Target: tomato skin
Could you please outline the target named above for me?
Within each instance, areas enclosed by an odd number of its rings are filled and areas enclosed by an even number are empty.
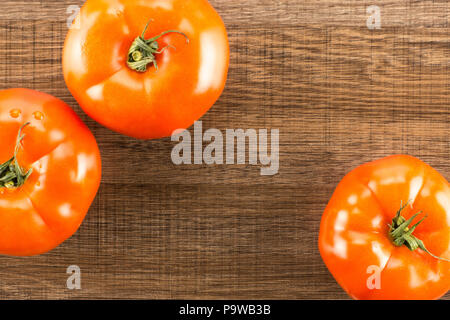
[[[404,299],[436,299],[444,295],[450,288],[450,263],[432,257],[420,249],[411,252],[406,246],[396,247],[391,241],[389,234],[389,225],[401,205],[410,200],[410,204],[403,210],[403,215],[407,220],[415,213],[421,211],[429,216],[415,230],[414,235],[423,241],[428,250],[434,254],[446,259],[450,259],[450,188],[448,182],[435,170],[420,160],[410,156],[399,155],[389,157],[362,165],[346,175],[337,187],[323,214],[319,236],[319,248],[324,262],[337,281],[350,296],[356,299],[384,299],[389,300]],[[371,267],[375,266],[380,272],[380,289],[368,286],[369,277],[374,274]]]
[[[13,154],[19,128],[26,123],[31,123],[22,130],[25,137],[19,150],[18,159],[20,166],[27,170],[32,168],[33,172],[23,186],[14,189],[0,188],[0,254],[16,256],[30,256],[44,253],[54,248],[75,233],[81,224],[99,188],[101,175],[101,164],[100,153],[95,139],[91,132],[70,107],[63,102],[49,95],[28,89],[10,89],[0,91],[0,140],[2,144],[0,151],[0,163],[6,162]]]
[[[85,112],[96,121],[117,132],[140,139],[152,139],[170,136],[177,129],[186,129],[207,112],[222,94],[226,82],[229,64],[229,47],[226,29],[222,20],[207,0],[118,0],[114,1],[96,0],[87,0],[66,39],[63,55],[63,69],[67,86]],[[158,40],[160,49],[168,45],[174,46],[157,56],[158,71],[151,64],[146,72],[142,73],[131,70],[126,63],[129,49],[135,38],[141,35],[149,19],[154,19],[150,23],[145,38],[147,39],[168,30],[177,30],[186,34],[189,39],[189,44],[184,37],[175,33],[169,34]]]

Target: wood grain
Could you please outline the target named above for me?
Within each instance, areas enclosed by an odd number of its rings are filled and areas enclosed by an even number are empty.
[[[66,88],[61,72],[61,52],[66,32],[67,6],[81,5],[84,1],[19,1],[3,0],[0,15],[0,88],[26,87],[50,93],[69,103],[89,126],[97,137],[103,156],[103,182],[97,198],[84,223],[76,235],[55,250],[42,256],[23,259],[0,256],[0,298],[50,299],[115,299],[119,298],[156,299],[238,298],[263,299],[347,299],[346,295],[336,283],[322,262],[316,244],[321,214],[335,187],[345,173],[361,163],[392,154],[405,153],[419,157],[450,178],[449,147],[450,46],[448,16],[450,5],[446,0],[423,1],[389,0],[364,1],[316,0],[211,0],[228,27],[231,47],[231,66],[226,90],[212,110],[202,119],[204,128],[267,128],[280,129],[280,173],[273,177],[263,177],[256,166],[174,166],[169,158],[174,144],[168,139],[144,142],[123,137],[96,124],[83,113]],[[66,268],[74,263],[82,269],[82,290],[70,291],[66,289]],[[382,29],[369,31],[366,26],[366,7],[374,3],[382,8]]]

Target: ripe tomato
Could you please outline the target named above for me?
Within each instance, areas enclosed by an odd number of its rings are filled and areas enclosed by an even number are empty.
[[[207,112],[217,100],[224,89],[229,65],[229,46],[225,27],[220,17],[207,0],[117,0],[113,1],[95,0],[88,0],[81,10],[66,38],[63,56],[63,71],[68,88],[86,113],[101,124],[123,134],[142,139],[151,139],[169,136],[177,129],[186,129]]]
[[[450,190],[448,182],[434,169],[414,157],[400,155],[386,158],[360,166],[351,172],[340,182],[323,214],[319,238],[319,247],[323,260],[337,281],[352,298],[359,299],[436,299],[445,294],[450,288],[450,213]],[[404,221],[410,218],[415,218],[410,221]]]
[[[19,256],[28,256],[44,253],[54,248],[76,232],[83,220],[98,190],[101,176],[101,163],[99,150],[95,138],[70,107],[63,102],[49,95],[26,89],[11,89],[0,91],[0,140],[2,144],[0,151],[0,222],[0,254]]]

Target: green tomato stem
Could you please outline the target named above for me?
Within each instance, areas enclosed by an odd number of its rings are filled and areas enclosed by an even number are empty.
[[[0,188],[5,188],[12,189],[20,187],[25,183],[31,174],[32,174],[33,170],[31,169],[26,172],[19,164],[17,158],[18,153],[25,135],[22,135],[22,130],[31,123],[28,122],[21,126],[19,130],[18,135],[16,140],[16,144],[13,157],[4,163],[0,165]]]
[[[175,48],[171,46],[164,47],[160,50],[157,40],[166,35],[170,33],[177,33],[183,35],[186,39],[187,43],[189,43],[189,38],[183,33],[179,31],[175,30],[169,30],[164,32],[159,35],[149,39],[145,40],[145,34],[147,30],[152,19],[147,23],[147,24],[144,30],[141,35],[134,40],[128,52],[127,60],[127,64],[130,69],[142,73],[147,71],[148,65],[153,64],[157,71],[158,67],[156,60],[156,55],[160,54],[169,48]]]
[[[450,260],[436,256],[429,251],[424,245],[423,241],[414,236],[413,233],[417,227],[428,217],[426,216],[424,217],[411,227],[410,226],[413,221],[421,212],[416,213],[412,217],[407,220],[400,214],[408,204],[407,202],[405,205],[400,207],[392,221],[392,225],[388,225],[390,226],[389,234],[394,245],[400,247],[404,245],[410,250],[413,251],[417,250],[419,248],[431,256],[437,259],[444,261],[450,262]]]

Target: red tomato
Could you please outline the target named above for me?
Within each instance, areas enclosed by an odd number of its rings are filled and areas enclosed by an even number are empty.
[[[390,157],[360,166],[348,174],[337,187],[323,215],[320,229],[319,244],[321,255],[326,265],[337,281],[352,298],[359,299],[436,299],[445,294],[450,288],[450,214],[450,190],[448,182],[434,169],[414,157],[400,155]],[[415,218],[410,221],[405,221],[410,218]]]
[[[63,55],[63,66],[65,79],[69,89],[86,113],[100,123],[111,129],[126,135],[143,139],[151,139],[169,136],[177,129],[184,129],[189,127],[209,110],[221,95],[226,82],[229,63],[229,46],[225,27],[220,17],[207,0],[119,0],[115,1],[95,0],[87,0],[66,39]]]
[[[25,89],[0,90],[0,140],[3,146],[0,150],[0,221],[0,254],[19,256],[29,256],[44,253],[54,248],[76,232],[83,220],[98,190],[101,176],[101,163],[99,150],[95,138],[70,107],[63,102],[49,95]]]

